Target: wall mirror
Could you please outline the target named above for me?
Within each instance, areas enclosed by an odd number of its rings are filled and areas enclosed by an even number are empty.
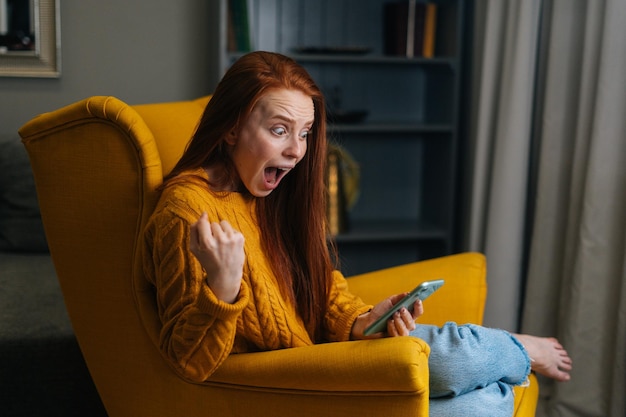
[[[0,0],[0,76],[21,77],[60,77],[60,19],[59,0]]]

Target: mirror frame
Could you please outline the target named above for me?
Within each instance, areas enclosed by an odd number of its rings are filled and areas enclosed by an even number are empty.
[[[0,53],[0,77],[32,77],[55,78],[60,77],[61,71],[60,13],[60,0],[34,0],[35,32],[35,51]]]

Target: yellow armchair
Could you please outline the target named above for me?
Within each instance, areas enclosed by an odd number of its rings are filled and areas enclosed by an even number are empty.
[[[428,416],[428,345],[416,338],[399,338],[326,344],[278,351],[232,355],[206,383],[192,384],[177,377],[160,355],[156,342],[159,326],[152,288],[144,281],[137,255],[142,228],[154,208],[157,197],[156,189],[179,158],[209,98],[180,102],[131,106],[111,97],[93,97],[35,118],[19,130],[30,157],[49,246],[73,327],[90,372],[110,417],[166,416]],[[446,285],[425,303],[426,312],[421,321],[441,324],[447,320],[481,323],[486,292],[484,258],[481,254],[469,253],[407,265],[354,277],[349,282],[352,290],[368,302],[376,302],[388,294],[406,291],[420,281],[440,277],[446,278]],[[516,416],[533,416],[537,397],[537,383],[533,376],[530,388],[516,390]]]

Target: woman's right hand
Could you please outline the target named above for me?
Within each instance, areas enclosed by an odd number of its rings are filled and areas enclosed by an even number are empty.
[[[207,275],[207,283],[218,299],[228,303],[234,303],[239,293],[243,272],[243,266],[245,258],[244,247],[244,237],[240,232],[233,229],[229,222],[224,220],[212,223],[208,221],[208,215],[204,212],[195,224],[191,224],[190,250],[203,267]]]

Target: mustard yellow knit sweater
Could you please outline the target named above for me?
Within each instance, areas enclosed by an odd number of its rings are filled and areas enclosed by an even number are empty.
[[[163,354],[180,375],[193,381],[205,381],[231,353],[271,350],[309,345],[313,343],[293,305],[282,296],[271,268],[262,250],[255,212],[255,198],[232,192],[210,193],[204,184],[191,182],[166,188],[145,230],[143,265],[146,277],[155,287],[159,314],[162,324],[160,343]],[[226,220],[245,237],[245,260],[242,284],[238,298],[232,305],[218,300],[205,282],[203,269],[189,250],[190,225],[196,221],[206,211],[210,221]],[[325,320],[328,341],[344,341],[349,339],[352,325],[356,317],[370,309],[359,298],[349,293],[345,278],[337,270],[334,274],[334,284],[330,292],[329,307]],[[196,173],[207,178],[202,169]]]

